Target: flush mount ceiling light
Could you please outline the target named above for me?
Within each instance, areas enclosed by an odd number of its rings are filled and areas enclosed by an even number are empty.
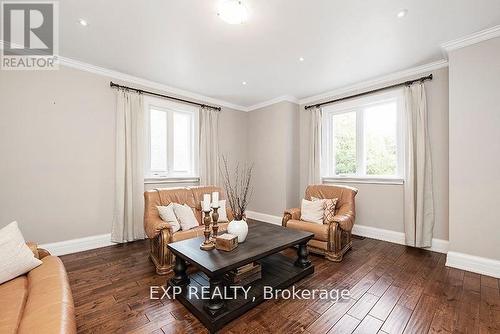
[[[244,81],[243,80],[242,85],[247,85],[247,83],[248,82]]]
[[[402,9],[404,10],[400,10],[397,14],[397,17],[400,18],[402,18],[406,16],[408,12],[408,10],[406,9]]]
[[[304,61],[304,58],[303,57],[299,57],[299,61],[302,62]]]
[[[229,24],[240,24],[246,21],[248,17],[248,13],[247,9],[241,1],[237,0],[223,0],[219,2],[217,15],[224,21]]]
[[[88,26],[88,24],[87,20],[86,20],[82,18],[81,18],[77,21],[81,24],[80,25],[84,26]]]

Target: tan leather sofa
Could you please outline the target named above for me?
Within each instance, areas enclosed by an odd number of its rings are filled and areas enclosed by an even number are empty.
[[[8,281],[0,285],[0,333],[4,334],[13,333],[30,334],[34,333],[41,334],[51,334],[55,333],[66,334],[76,333],[76,324],[73,300],[66,271],[62,262],[58,257],[50,255],[47,251],[37,248],[32,244],[28,244],[36,256],[44,262],[27,274]]]
[[[174,257],[166,246],[170,243],[204,235],[203,231],[201,203],[204,194],[210,194],[218,190],[220,199],[225,199],[224,194],[221,188],[213,186],[201,186],[199,187],[179,188],[157,189],[144,192],[145,201],[144,226],[146,234],[150,240],[150,257],[156,268],[156,272],[161,275],[171,272],[174,264]],[[172,202],[189,205],[193,210],[199,225],[198,227],[185,231],[180,230],[174,233],[169,224],[165,222],[160,218],[157,206],[166,206]],[[226,231],[228,222],[218,224],[220,231]],[[232,212],[226,203],[227,210],[226,210],[229,221],[233,219]]]
[[[314,237],[308,243],[308,249],[313,253],[324,255],[326,259],[337,262],[341,261],[344,254],[352,247],[351,233],[355,218],[355,197],[358,191],[357,189],[345,186],[321,185],[309,185],[305,192],[305,199],[311,200],[311,197],[326,199],[339,198],[336,207],[336,212],[333,223],[325,224],[322,225],[299,220],[301,216],[300,208],[289,209],[284,212],[284,216],[281,224],[285,227],[314,233]]]

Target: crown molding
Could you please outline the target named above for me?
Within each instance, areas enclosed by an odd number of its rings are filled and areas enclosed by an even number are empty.
[[[60,65],[112,78],[112,79],[124,81],[133,84],[135,84],[147,87],[151,89],[155,89],[183,97],[200,101],[200,102],[213,104],[241,111],[248,111],[248,107],[235,104],[222,100],[213,98],[199,94],[173,87],[153,81],[142,78],[121,72],[105,68],[80,61],[70,58],[61,56],[57,56]],[[5,44],[7,44],[4,40],[0,40],[0,50],[3,50]]]
[[[247,107],[238,105],[222,100],[213,98],[199,94],[177,88],[166,85],[117,71],[108,69],[79,61],[70,58],[59,56],[60,65],[77,69],[100,75],[106,76],[118,80],[124,81],[131,83],[166,92],[188,98],[200,101],[200,102],[213,104],[241,111],[247,111]]]
[[[497,37],[500,37],[500,25],[495,26],[460,38],[441,44],[441,48],[448,53],[455,50],[462,48],[484,41]]]
[[[401,71],[385,76],[372,79],[324,93],[300,99],[290,95],[281,96],[249,106],[245,106],[239,105],[222,100],[210,97],[173,87],[153,81],[128,74],[94,65],[70,58],[61,56],[58,56],[60,65],[108,77],[112,79],[118,80],[177,95],[182,97],[189,98],[205,103],[213,104],[239,111],[248,112],[285,101],[301,105],[344,94],[354,91],[412,76],[420,74],[448,66],[448,61],[444,59],[424,65]],[[0,39],[0,49],[3,49],[4,41]]]
[[[413,76],[418,75],[442,68],[447,67],[448,65],[448,60],[442,59],[437,61],[426,64],[397,72],[377,78],[373,78],[365,81],[320,94],[304,98],[303,98],[298,101],[300,105],[318,102],[318,101],[349,93],[379,85],[387,84],[387,83],[407,78]]]
[[[263,102],[252,105],[248,107],[247,107],[245,111],[249,112],[254,110],[263,108],[277,103],[284,102],[289,102],[297,104],[299,102],[297,98],[293,96],[289,95],[283,95],[285,96],[280,96]]]

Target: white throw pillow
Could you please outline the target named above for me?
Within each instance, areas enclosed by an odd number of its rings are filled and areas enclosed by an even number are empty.
[[[221,222],[228,222],[228,219],[226,209],[226,200],[220,200],[219,203],[219,207],[218,212],[219,216],[218,223]],[[201,206],[202,208],[203,206],[203,202],[200,202]],[[210,215],[211,218],[212,216],[212,211]],[[204,214],[203,212],[203,216],[204,218]],[[212,218],[211,220],[213,221]]]
[[[177,203],[173,203],[174,205],[174,212],[180,224],[181,228],[181,230],[188,230],[193,228],[199,226],[198,221],[197,221],[192,209],[187,204],[181,205]]]
[[[303,198],[301,206],[301,220],[318,224],[323,224],[324,208],[324,200],[309,201],[304,199]]]
[[[171,203],[169,205],[165,206],[157,206],[157,208],[159,212],[160,218],[164,221],[170,224],[173,232],[175,233],[181,229],[181,227],[177,218],[174,212],[174,205],[175,204]]]
[[[43,262],[36,258],[28,246],[27,246],[19,228],[17,222],[13,222],[8,225],[0,229],[0,284],[15,278],[28,272],[41,264]]]

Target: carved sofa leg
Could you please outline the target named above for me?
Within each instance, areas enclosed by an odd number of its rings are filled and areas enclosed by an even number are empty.
[[[173,254],[168,250],[167,245],[169,241],[169,235],[168,230],[162,230],[159,235],[155,238],[150,240],[150,257],[155,266],[157,274],[162,275],[170,274],[173,270],[173,265],[174,263],[173,258]]]
[[[325,253],[325,258],[330,261],[337,262],[341,262],[345,253],[351,248],[352,244],[351,236],[351,232],[342,230],[337,223],[333,223],[330,228],[328,249]],[[343,239],[343,234],[346,239]]]

